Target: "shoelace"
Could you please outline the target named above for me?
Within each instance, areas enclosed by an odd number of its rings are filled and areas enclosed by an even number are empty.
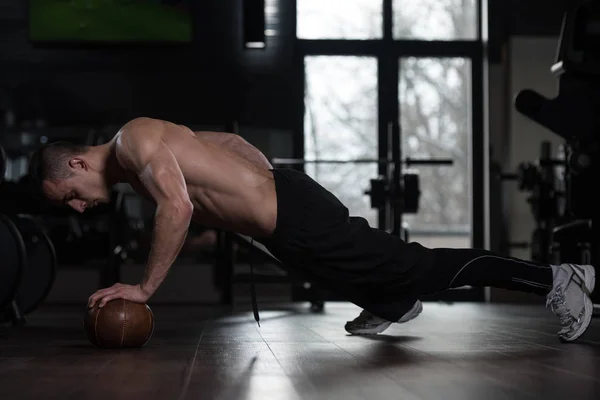
[[[571,314],[566,304],[564,293],[561,287],[547,300],[547,304],[551,309],[559,318],[561,325],[566,326],[572,323],[575,318]]]
[[[255,286],[255,282],[253,272],[253,259],[251,254],[250,259],[250,265],[251,277],[250,281],[251,289],[251,295],[253,311],[254,317],[259,327],[260,327],[260,321],[257,303],[256,291]],[[251,249],[253,244],[254,239],[252,237],[251,241],[251,245]]]

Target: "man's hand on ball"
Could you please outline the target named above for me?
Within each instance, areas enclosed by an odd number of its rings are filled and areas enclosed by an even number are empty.
[[[97,304],[100,309],[108,302],[115,299],[123,299],[140,303],[146,303],[150,296],[150,295],[143,290],[140,285],[130,285],[117,283],[110,287],[99,290],[89,297],[88,302],[88,307],[92,308]]]

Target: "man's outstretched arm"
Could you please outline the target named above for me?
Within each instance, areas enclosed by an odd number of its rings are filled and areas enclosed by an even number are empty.
[[[157,150],[150,160],[139,172],[139,179],[154,199],[157,206],[154,221],[153,239],[145,273],[141,283],[141,289],[150,296],[156,291],[166,276],[169,269],[178,255],[185,240],[193,212],[193,206],[188,195],[185,181],[176,159],[164,143],[160,142]]]
[[[130,168],[136,172],[141,183],[154,200],[157,206],[154,221],[153,240],[144,275],[140,284],[136,286],[117,284],[109,288],[100,290],[90,297],[89,306],[93,307],[98,301],[100,306],[113,299],[124,298],[132,301],[145,302],[150,298],[162,283],[181,249],[185,240],[193,212],[193,206],[189,198],[185,181],[181,170],[173,154],[160,138],[160,133],[152,130],[161,128],[150,124],[143,130],[142,134],[131,133],[123,136],[121,145]]]

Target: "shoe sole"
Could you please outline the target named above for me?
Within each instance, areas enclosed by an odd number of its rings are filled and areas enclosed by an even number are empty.
[[[419,299],[407,313],[403,315],[403,317],[398,320],[397,323],[404,323],[409,321],[415,318],[422,312],[423,308],[422,302]]]
[[[352,322],[347,323],[345,326],[345,330],[349,333],[355,335],[375,335],[384,332],[392,323],[391,321],[387,321],[379,325],[367,328],[363,327],[358,327],[354,328],[351,326]],[[415,318],[422,312],[423,308],[421,301],[417,301],[409,311],[403,315],[401,319],[396,322],[399,323],[404,323],[409,321]]]
[[[571,265],[572,268],[577,269],[583,269],[584,281],[587,292],[583,292],[585,296],[584,301],[584,308],[583,323],[573,336],[567,337],[561,336],[560,339],[565,342],[572,342],[576,340],[585,333],[591,322],[593,311],[593,304],[590,297],[595,287],[595,270],[593,266],[589,265]]]

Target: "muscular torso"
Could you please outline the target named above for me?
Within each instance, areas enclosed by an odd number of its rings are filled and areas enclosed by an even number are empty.
[[[236,232],[255,237],[265,237],[270,235],[276,227],[277,204],[273,176],[270,171],[258,168],[242,158],[220,146],[202,139],[201,135],[181,126],[165,122],[165,127],[162,140],[176,158],[185,180],[189,197],[194,207],[193,221],[208,226]],[[146,197],[150,197],[135,174],[128,173],[128,182],[137,192]],[[115,141],[117,148],[119,141]]]

